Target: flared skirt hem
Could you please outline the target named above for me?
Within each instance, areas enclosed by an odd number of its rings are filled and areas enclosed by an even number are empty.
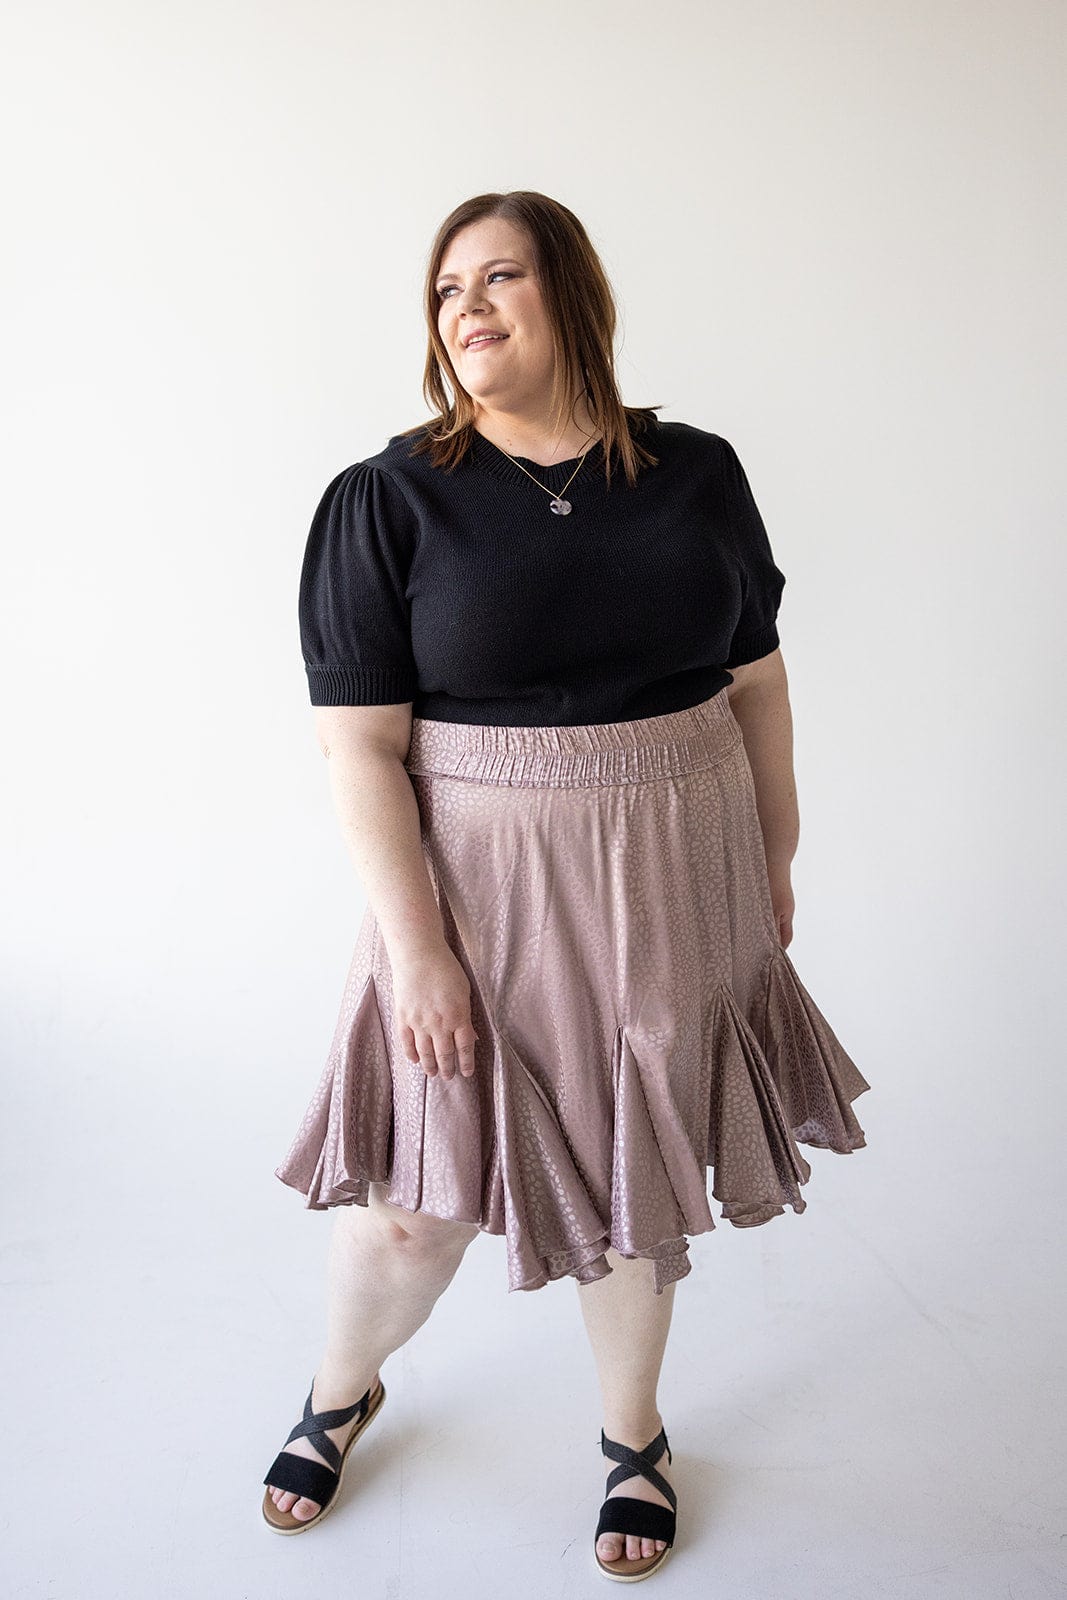
[[[803,986],[784,947],[771,960],[758,1031],[725,983],[719,985],[702,1031],[707,1051],[682,1079],[698,1078],[704,1112],[694,1128],[680,1114],[670,1088],[672,1074],[646,1065],[623,1025],[617,1026],[611,1053],[612,1099],[603,1160],[582,1162],[540,1077],[476,1003],[471,1010],[480,1036],[474,1076],[443,1080],[390,1048],[374,975],[368,973],[340,1030],[316,1095],[276,1176],[316,1210],[370,1202],[370,1183],[388,1185],[384,1199],[403,1210],[469,1224],[507,1240],[508,1291],[535,1290],[566,1276],[587,1284],[610,1274],[609,1246],[624,1258],[651,1258],[655,1293],[691,1272],[687,1239],[715,1229],[708,1195],[720,1205],[720,1220],[742,1229],[761,1226],[790,1209],[800,1215],[811,1170],[800,1145],[847,1155],[867,1144],[851,1105],[869,1087]]]

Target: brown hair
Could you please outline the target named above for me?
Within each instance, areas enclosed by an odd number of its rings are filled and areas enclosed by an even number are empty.
[[[633,487],[640,465],[656,465],[659,459],[635,439],[655,421],[656,407],[627,407],[621,401],[614,369],[615,299],[609,280],[582,223],[567,207],[535,190],[480,194],[461,203],[442,221],[431,247],[425,283],[425,308],[429,339],[423,382],[423,397],[438,414],[430,421],[404,431],[402,438],[423,432],[424,437],[411,447],[414,454],[429,451],[432,465],[452,471],[473,442],[475,406],[458,379],[438,329],[440,301],[435,285],[445,250],[455,234],[469,224],[491,216],[504,217],[525,231],[533,247],[542,296],[552,326],[556,360],[553,398],[556,424],[565,426],[572,394],[582,385],[590,415],[602,436],[607,483],[610,487],[612,453],[617,449],[628,482]],[[455,398],[448,399],[446,373]]]

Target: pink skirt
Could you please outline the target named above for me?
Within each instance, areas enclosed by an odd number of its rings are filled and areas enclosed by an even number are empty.
[[[277,1176],[316,1209],[368,1203],[370,1183],[388,1183],[387,1200],[407,1210],[473,1223],[507,1240],[508,1290],[535,1290],[567,1274],[586,1284],[612,1271],[604,1251],[652,1259],[655,1293],[690,1272],[687,1237],[714,1229],[707,1185],[729,1223],[748,1228],[807,1205],[800,1192],[811,1173],[797,1143],[848,1154],[867,1142],[850,1104],[869,1087],[804,987],[777,936],[751,767],[725,690],[689,709],[626,722],[532,727],[444,723],[415,717],[406,765],[419,805],[423,851],[446,936],[470,983],[472,1023],[479,1035],[474,1076],[430,1077],[403,1053],[396,1029],[389,958],[370,907],[359,931],[331,1047],[316,1091]]]

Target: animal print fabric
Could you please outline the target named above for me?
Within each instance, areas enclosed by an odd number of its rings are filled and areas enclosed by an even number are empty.
[[[867,1143],[850,1104],[869,1087],[804,987],[777,935],[752,775],[739,726],[724,690],[692,708],[637,720],[596,725],[490,726],[414,719],[406,766],[418,799],[424,858],[450,945],[470,981],[473,1026],[480,1035],[473,1077],[431,1078],[401,1053],[388,955],[370,907],[360,927],[326,1067],[278,1175],[315,1209],[368,1202],[370,1182],[388,1183],[387,1200],[406,1209],[474,1223],[506,1239],[508,1291],[537,1289],[566,1274],[585,1284],[612,1271],[604,1250],[653,1259],[654,1292],[691,1272],[687,1238],[715,1228],[707,1188],[733,1226],[752,1227],[807,1204],[800,1192],[812,1172],[797,1142],[846,1154]]]

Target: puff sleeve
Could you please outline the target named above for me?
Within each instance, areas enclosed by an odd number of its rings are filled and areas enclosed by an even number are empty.
[[[774,651],[780,643],[776,623],[785,577],[775,563],[767,532],[744,469],[732,445],[722,438],[722,477],[726,520],[732,534],[734,551],[741,572],[742,602],[740,616],[735,626],[727,659],[723,664],[727,669],[754,661]]]
[[[298,607],[300,640],[312,705],[374,705],[415,701],[418,682],[412,647],[408,576],[417,540],[417,520],[399,488],[387,472],[359,461],[338,474],[326,489],[315,512],[305,550],[300,577]]]

